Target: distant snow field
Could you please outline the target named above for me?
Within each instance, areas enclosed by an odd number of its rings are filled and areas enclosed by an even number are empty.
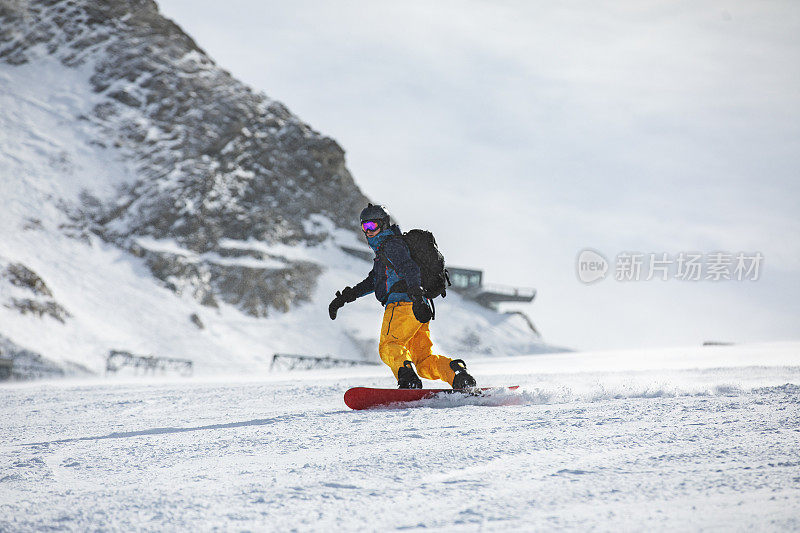
[[[502,406],[483,405],[481,398],[432,400],[416,408],[351,411],[343,405],[342,395],[349,386],[393,386],[388,370],[380,367],[184,380],[108,380],[14,384],[1,387],[0,531],[85,530],[345,530],[424,529],[474,531],[573,529],[578,530],[798,530],[800,526],[800,343],[619,352],[570,353],[467,361],[481,385],[522,385],[518,393],[505,393]]]

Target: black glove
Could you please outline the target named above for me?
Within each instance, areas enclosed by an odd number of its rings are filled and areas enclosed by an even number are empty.
[[[329,315],[332,320],[335,320],[338,310],[347,303],[355,301],[357,298],[356,290],[348,286],[341,291],[337,291],[335,297],[329,305]]]
[[[355,301],[358,297],[355,289],[349,286],[347,286],[341,291],[341,295],[345,302],[349,303]],[[337,291],[337,295],[339,294]]]
[[[412,301],[412,310],[415,317],[420,323],[426,323],[430,321],[432,317],[432,311],[421,287],[411,287],[407,292]]]

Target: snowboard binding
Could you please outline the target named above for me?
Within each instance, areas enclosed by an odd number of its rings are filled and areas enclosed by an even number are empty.
[[[467,389],[476,387],[476,381],[466,370],[466,365],[464,361],[460,359],[457,359],[450,362],[450,368],[455,372],[455,376],[453,380],[452,386],[454,390],[463,389]]]
[[[397,375],[398,379],[398,389],[422,389],[422,384],[421,380],[417,375],[412,367],[411,361],[406,360],[398,371]]]

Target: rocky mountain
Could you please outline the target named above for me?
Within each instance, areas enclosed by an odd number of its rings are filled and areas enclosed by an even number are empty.
[[[303,300],[312,289],[319,270],[312,264],[283,260],[284,268],[257,269],[208,261],[188,261],[182,256],[136,245],[135,236],[172,239],[191,252],[263,256],[260,252],[222,246],[222,241],[319,242],[324,236],[309,231],[306,222],[312,214],[322,215],[342,227],[354,227],[352,214],[367,202],[345,166],[343,150],[331,139],[314,131],[280,104],[252,91],[220,68],[176,25],[160,15],[153,1],[48,1],[40,2],[6,2],[1,12],[0,59],[13,66],[34,62],[46,54],[70,68],[91,64],[91,89],[103,98],[81,119],[96,125],[100,146],[112,145],[135,163],[136,180],[121,187],[116,197],[104,203],[86,193],[79,208],[71,211],[76,230],[90,231],[145,258],[155,275],[179,292],[188,292],[207,305],[216,305],[218,298],[240,306],[243,311],[265,317],[272,306],[286,312],[293,301]]]
[[[345,166],[344,150],[333,140],[313,130],[281,104],[235,80],[149,0],[0,0],[0,174],[3,196],[3,240],[0,244],[1,334],[56,361],[69,362],[97,371],[107,350],[121,347],[204,358],[208,365],[242,368],[265,361],[274,350],[347,354],[352,357],[373,356],[375,332],[361,324],[324,321],[324,305],[334,289],[360,280],[368,269],[368,250],[358,236],[356,216],[367,201]],[[468,348],[492,347],[530,351],[543,347],[523,323],[456,301],[463,324],[471,333]],[[474,338],[474,320],[494,323],[481,338]],[[452,330],[450,339],[465,337]]]

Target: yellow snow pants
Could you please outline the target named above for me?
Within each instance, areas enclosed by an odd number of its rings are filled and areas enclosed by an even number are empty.
[[[451,359],[443,356],[432,353],[432,343],[430,336],[429,323],[420,323],[415,317],[412,310],[412,303],[408,302],[389,303],[385,309],[380,336],[379,353],[382,361],[390,367],[397,379],[398,369],[403,366],[404,361],[409,360],[414,364],[418,375],[422,378],[433,380],[442,380],[451,385],[455,374],[449,365]]]

